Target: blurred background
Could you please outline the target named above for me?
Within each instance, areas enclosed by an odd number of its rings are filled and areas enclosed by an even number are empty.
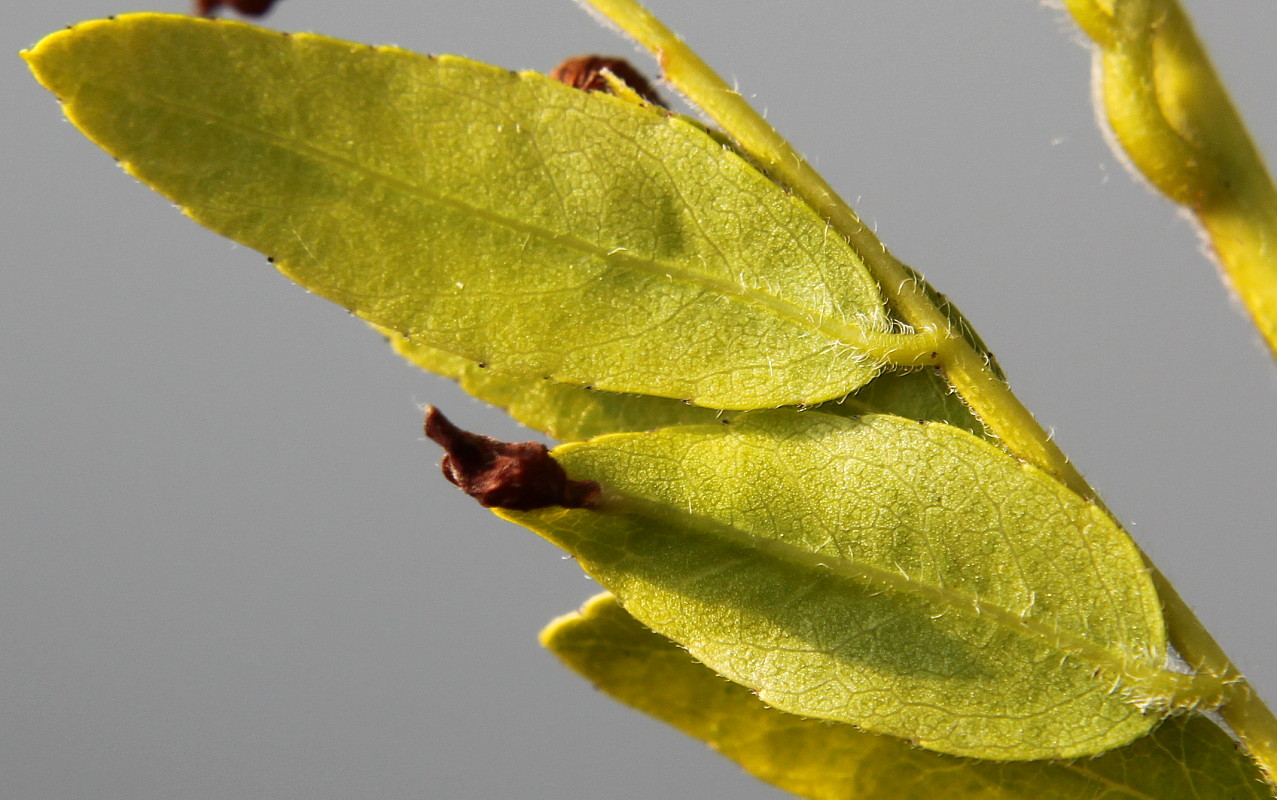
[[[201,798],[739,798],[784,797],[693,741],[599,695],[537,646],[537,630],[599,590],[550,545],[485,513],[437,475],[438,449],[420,439],[421,403],[438,404],[460,424],[510,439],[529,434],[440,380],[402,364],[363,324],[280,277],[260,255],[203,231],[129,177],[62,119],[56,102],[31,79],[15,52],[65,24],[129,10],[188,11],[184,0],[50,0],[0,6],[5,112],[0,158],[5,287],[0,306],[0,797],[34,800]],[[1271,702],[1277,701],[1277,558],[1272,509],[1277,459],[1277,371],[1176,210],[1133,181],[1105,147],[1090,109],[1089,56],[1063,12],[1028,0],[806,2],[651,0],[650,6],[756,103],[878,230],[884,241],[963,308],[1002,362],[1017,390]],[[569,53],[634,51],[567,0],[371,0],[282,0],[265,25],[547,71]],[[1262,0],[1186,3],[1269,162],[1277,152],[1276,4]]]

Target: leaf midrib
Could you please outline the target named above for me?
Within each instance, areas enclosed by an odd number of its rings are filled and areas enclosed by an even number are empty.
[[[778,296],[693,271],[681,265],[631,256],[624,248],[610,248],[598,245],[571,234],[557,233],[465,202],[457,198],[432,191],[427,187],[377,170],[339,154],[298,139],[278,134],[179,100],[146,92],[122,90],[112,83],[84,79],[76,89],[81,92],[86,86],[142,104],[150,103],[200,121],[220,124],[291,153],[345,168],[374,183],[380,182],[410,197],[452,208],[490,223],[575,251],[613,266],[683,282],[699,291],[720,296],[739,304],[765,309],[781,320],[810,333],[817,333],[856,352],[867,353],[895,349],[889,342],[908,338],[917,339],[916,334],[896,334],[874,331],[871,337],[857,327],[836,321],[815,310],[809,310]],[[182,203],[194,219],[211,228],[219,227],[208,222],[204,215]],[[91,137],[110,153],[114,148],[97,137]],[[68,117],[75,101],[68,101]]]
[[[598,512],[653,518],[676,529],[693,531],[762,553],[790,565],[813,571],[827,570],[844,579],[908,596],[971,617],[989,619],[1024,638],[1040,642],[1067,655],[1083,657],[1090,665],[1118,675],[1127,686],[1145,686],[1153,682],[1169,682],[1172,686],[1187,685],[1192,677],[1128,657],[1070,631],[1021,616],[999,605],[985,602],[970,594],[946,585],[938,586],[924,583],[870,564],[862,564],[837,556],[815,553],[785,542],[754,536],[724,523],[681,509],[614,489],[609,490],[615,499],[594,511]]]

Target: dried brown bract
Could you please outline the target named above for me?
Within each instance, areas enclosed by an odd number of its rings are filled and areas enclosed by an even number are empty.
[[[607,70],[633,90],[647,102],[657,106],[665,107],[665,103],[642,74],[626,60],[616,57],[596,55],[583,55],[567,58],[550,73],[550,77],[569,86],[586,91],[611,92],[611,87],[602,73]]]
[[[219,7],[223,5],[229,6],[239,13],[250,16],[263,16],[277,0],[196,0],[196,9],[195,13],[201,16],[213,16]]]
[[[459,429],[434,407],[426,409],[425,435],[446,450],[441,466],[444,476],[485,507],[496,507],[513,510],[529,510],[546,507],[587,508],[594,504],[599,494],[599,485],[592,481],[575,481],[568,479],[563,469],[551,456],[545,446],[535,442],[510,443]]]

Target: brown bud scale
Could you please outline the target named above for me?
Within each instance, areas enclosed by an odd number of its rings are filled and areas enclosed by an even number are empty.
[[[484,506],[516,510],[529,510],[553,506],[569,508],[590,508],[598,500],[599,486],[594,481],[572,481],[545,446],[535,442],[510,443],[459,429],[434,407],[426,409],[425,435],[446,450],[441,466],[445,477]]]
[[[644,76],[626,60],[616,57],[596,55],[583,55],[567,58],[550,73],[551,78],[572,87],[585,91],[598,91],[610,93],[612,88],[602,73],[605,69],[610,72],[650,104],[665,107],[664,103]]]
[[[213,16],[219,6],[224,5],[229,6],[241,14],[252,16],[263,16],[277,0],[196,0],[196,14],[203,16]]]

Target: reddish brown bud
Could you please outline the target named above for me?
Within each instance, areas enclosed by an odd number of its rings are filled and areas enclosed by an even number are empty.
[[[568,479],[562,467],[551,457],[547,448],[536,442],[509,443],[459,429],[434,407],[427,407],[425,419],[425,435],[446,450],[441,466],[444,476],[485,507],[496,507],[514,510],[529,510],[546,507],[587,508],[594,504],[599,494],[599,485],[592,481],[575,481]]]
[[[665,108],[665,104],[641,73],[627,61],[621,58],[596,55],[583,55],[567,58],[550,73],[551,78],[567,85],[586,91],[611,92],[611,86],[602,74],[605,69],[609,71],[649,103]]]
[[[225,5],[229,6],[241,14],[252,16],[263,16],[277,0],[196,0],[196,14],[203,16],[213,16],[218,6]]]

